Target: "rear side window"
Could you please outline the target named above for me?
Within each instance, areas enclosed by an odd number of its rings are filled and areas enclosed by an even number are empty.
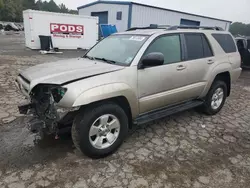
[[[248,42],[247,47],[249,50],[250,48],[250,39],[246,41]]]
[[[231,35],[227,34],[212,34],[212,35],[220,45],[225,52],[228,53],[232,53],[237,51],[234,41]]]
[[[186,59],[188,60],[192,60],[199,59],[206,57],[211,56],[211,51],[209,45],[202,35],[198,33],[190,33],[188,34],[184,34],[185,38],[186,45],[187,49],[187,55]]]

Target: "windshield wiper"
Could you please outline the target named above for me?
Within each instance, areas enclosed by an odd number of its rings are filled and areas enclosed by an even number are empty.
[[[94,59],[101,60],[110,64],[116,64],[117,62],[113,60],[109,60],[104,58],[96,58]]]
[[[109,60],[105,58],[101,58],[93,57],[85,55],[85,56],[82,57],[87,58],[91,60],[100,60],[106,62],[110,64],[115,64],[118,62],[111,60]]]
[[[87,58],[91,60],[96,60],[96,58],[89,56],[85,55],[87,56],[84,56],[84,58]]]

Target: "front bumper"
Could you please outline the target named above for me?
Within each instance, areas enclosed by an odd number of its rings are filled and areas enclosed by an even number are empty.
[[[18,105],[19,113],[25,115],[33,117],[28,123],[29,127],[32,132],[43,132],[47,134],[52,134],[56,133],[57,135],[58,130],[66,124],[70,124],[73,118],[72,114],[80,108],[63,108],[56,102],[51,89],[52,85],[41,85],[33,90],[30,95],[30,81],[25,78],[21,75],[19,75],[15,83],[17,87],[27,99],[26,103],[19,106]]]
[[[16,86],[26,98],[30,98],[29,93],[30,86],[30,82],[26,79],[20,75],[19,75],[15,81],[16,82],[14,82]]]
[[[37,108],[35,103],[28,103],[28,102],[19,106],[18,105],[19,113],[25,115],[33,117],[29,120],[28,125],[29,130],[33,133],[39,133],[39,135],[44,135],[44,134],[48,135],[53,134],[57,134],[70,125],[72,125],[73,120],[75,116],[79,109],[80,108],[62,108],[58,106],[52,106],[55,110],[53,115],[48,117],[49,116],[43,115],[38,115],[36,109]]]
[[[38,133],[41,138],[42,136],[44,131],[42,130],[46,128],[46,122],[40,119],[39,118],[36,114],[34,109],[35,105],[28,102],[18,106],[19,113],[23,115],[30,116],[31,116],[31,118],[28,122],[27,124],[29,129],[32,133]]]
[[[30,110],[34,108],[34,104],[30,103],[26,103],[18,106],[19,113],[23,115],[27,115],[29,111]]]

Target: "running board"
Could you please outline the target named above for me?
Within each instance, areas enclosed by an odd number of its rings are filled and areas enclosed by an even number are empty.
[[[139,125],[147,123],[155,120],[160,119],[167,116],[180,112],[193,108],[197,107],[203,104],[203,101],[199,100],[193,100],[195,101],[191,101],[179,104],[180,105],[170,106],[169,106],[165,108],[160,109],[147,113],[141,115],[137,118],[134,120],[134,124]]]

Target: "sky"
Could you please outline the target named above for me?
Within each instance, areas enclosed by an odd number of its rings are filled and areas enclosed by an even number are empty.
[[[207,16],[232,21],[234,22],[237,21],[250,24],[250,0],[132,0],[136,2],[156,6],[180,11]],[[71,9],[75,9],[78,7],[88,3],[96,1],[97,0],[53,0],[57,3],[64,3],[67,7]]]

